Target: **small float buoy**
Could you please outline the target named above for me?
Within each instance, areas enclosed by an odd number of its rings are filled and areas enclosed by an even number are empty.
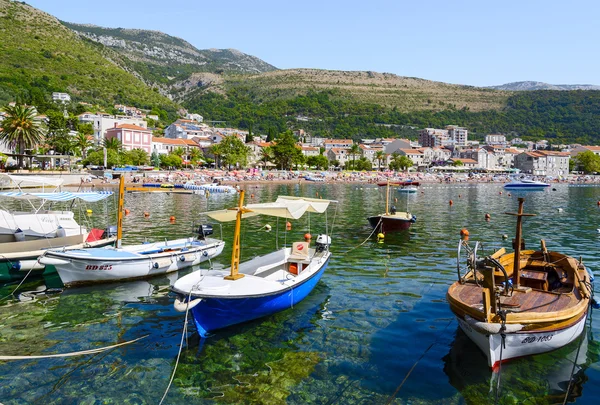
[[[146,218],[150,216],[150,213],[148,212],[144,212],[144,217],[146,217]]]
[[[468,240],[469,236],[469,232],[466,228],[462,228],[460,231],[460,235],[462,240]]]
[[[453,205],[453,201],[451,200],[449,200],[449,205],[452,206]]]
[[[384,241],[385,235],[382,233],[378,233],[377,238],[377,242],[379,243],[383,243]]]
[[[600,206],[600,201],[599,202],[598,200],[597,205]]]
[[[552,188],[552,191],[557,191],[557,189],[556,188]]]
[[[507,234],[503,234],[502,237],[502,239],[508,239],[508,235]]]
[[[254,194],[250,194],[252,195],[249,197],[254,198]]]
[[[129,209],[124,209],[124,213],[125,215],[129,215],[130,211]]]
[[[292,225],[289,221],[287,222],[286,223],[286,230],[290,231],[292,229]]]
[[[264,229],[267,231],[271,231],[272,227],[271,229],[271,225],[267,224],[264,226]]]
[[[510,197],[511,197],[511,193],[506,194]]]
[[[502,195],[504,193],[501,191],[500,190],[499,195]]]
[[[486,213],[485,216],[485,220],[488,221],[491,219],[491,215],[488,213]]]
[[[558,212],[561,213],[559,212],[563,212],[563,208],[558,208]]]
[[[176,220],[176,217],[174,216],[170,216],[169,220],[172,222]]]
[[[304,236],[304,238],[306,242],[310,242],[312,238],[312,235],[310,233],[306,233]]]
[[[461,194],[459,194],[458,196],[459,200],[461,198]]]
[[[398,202],[397,198],[394,198],[395,202],[397,203]]]
[[[88,216],[89,216],[93,214],[93,210],[91,209],[87,209],[86,212]]]

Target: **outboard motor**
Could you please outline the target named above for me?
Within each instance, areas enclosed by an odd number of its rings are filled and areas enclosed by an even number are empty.
[[[323,252],[328,250],[331,243],[331,239],[328,235],[324,234],[319,234],[316,240],[315,248],[317,252]]]
[[[102,239],[114,237],[118,236],[117,235],[117,226],[115,225],[113,225],[106,228]]]
[[[197,231],[199,239],[205,239],[206,236],[209,236],[213,234],[213,226],[209,224],[202,224],[198,229],[198,231]]]

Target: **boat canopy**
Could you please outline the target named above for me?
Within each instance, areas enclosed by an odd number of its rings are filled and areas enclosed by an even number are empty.
[[[50,186],[57,187],[61,186],[64,182],[64,178],[59,178],[39,176],[19,175],[14,175],[1,173],[0,176],[0,186],[5,187],[10,187],[12,186],[21,187],[21,185],[29,185],[34,184],[40,186]]]
[[[267,203],[249,204],[244,207],[245,211],[241,218],[246,218],[258,215],[266,215],[291,219],[299,219],[307,212],[324,213],[330,204],[337,201],[298,197],[284,196],[279,196],[275,202]],[[205,213],[210,217],[221,222],[234,221],[237,217],[238,209],[224,209]]]
[[[0,192],[0,197],[27,200],[41,200],[63,202],[78,199],[87,202],[95,202],[103,200],[113,195],[113,191],[83,192],[64,192],[48,193],[32,192],[32,193],[17,191],[11,192]]]

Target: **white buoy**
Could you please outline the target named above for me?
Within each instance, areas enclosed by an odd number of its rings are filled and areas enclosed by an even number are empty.
[[[271,229],[271,225],[268,224],[267,223],[264,227],[266,231],[271,231],[272,227]]]
[[[563,208],[558,208],[558,212],[563,212]]]

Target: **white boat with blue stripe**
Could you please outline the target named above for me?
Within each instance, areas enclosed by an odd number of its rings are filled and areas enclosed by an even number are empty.
[[[513,177],[510,182],[505,184],[504,188],[508,190],[543,190],[551,186],[550,184],[535,180],[531,179],[524,178],[518,179]]]

